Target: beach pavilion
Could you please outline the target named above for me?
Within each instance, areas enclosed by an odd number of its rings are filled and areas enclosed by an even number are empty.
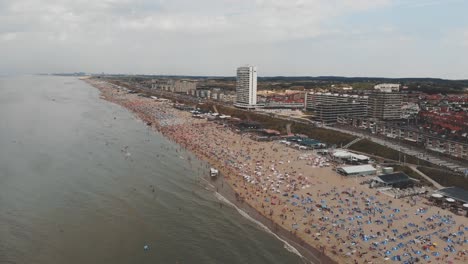
[[[436,193],[437,193],[444,196],[445,197],[450,198],[460,203],[468,204],[468,191],[464,189],[457,187],[448,187],[437,190]]]
[[[338,159],[344,161],[348,163],[357,164],[365,164],[369,162],[370,158],[367,156],[359,154],[356,154],[348,151],[342,150],[337,150],[332,154],[333,158]]]
[[[430,197],[436,198],[436,203],[442,206],[442,208],[449,208],[455,213],[461,214],[464,210],[465,215],[468,216],[468,191],[464,189],[457,187],[446,187],[441,189],[440,189],[433,193]]]
[[[341,167],[337,169],[338,170],[336,171],[342,175],[347,176],[360,176],[375,175],[377,171],[372,165],[366,164],[364,165],[351,166]]]
[[[406,188],[413,187],[415,182],[409,176],[402,172],[399,172],[395,173],[382,175],[376,176],[378,177],[373,178],[373,182],[371,184],[372,187],[383,187],[402,188]]]
[[[293,136],[288,136],[284,137],[285,139],[286,140],[290,142],[294,142],[299,145],[305,147],[309,149],[319,149],[327,147],[325,146],[327,145],[317,140],[309,138],[308,137],[304,135],[297,134]]]

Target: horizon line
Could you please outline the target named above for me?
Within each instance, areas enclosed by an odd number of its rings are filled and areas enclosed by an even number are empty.
[[[434,79],[452,81],[468,81],[468,79],[453,79],[438,77],[392,77],[370,76],[351,76],[329,75],[322,75],[318,76],[306,75],[266,75],[262,76],[258,75],[258,78],[335,78],[358,79],[391,79],[395,80],[400,79]],[[101,75],[112,75],[135,76],[149,76],[172,77],[185,77],[208,78],[236,78],[236,75],[194,75],[172,74],[152,74],[118,73],[98,73],[76,72],[66,72],[62,73],[33,73],[33,75],[71,75],[75,74],[94,75],[98,76]],[[20,75],[26,75],[24,74],[17,74]],[[14,73],[10,75],[15,75]]]

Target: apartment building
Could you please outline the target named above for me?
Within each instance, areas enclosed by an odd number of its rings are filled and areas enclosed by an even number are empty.
[[[376,118],[380,120],[393,120],[400,119],[402,114],[402,110],[403,94],[395,92],[373,92],[369,94],[369,117]]]
[[[158,80],[154,80],[152,86],[153,89],[158,89],[166,91],[174,92],[175,93],[192,94],[192,91],[195,91],[197,86],[197,82],[192,80],[182,80],[176,79],[178,80],[170,79],[162,79]]]
[[[312,93],[306,93],[305,109],[313,112],[316,120],[328,125],[337,123],[338,119],[342,117],[366,117],[368,114],[368,97],[366,96],[351,95],[345,94],[319,93]]]
[[[245,108],[254,108],[257,103],[257,70],[255,66],[249,66],[245,66],[237,68],[237,74],[236,95],[236,99],[235,106]]]
[[[197,86],[197,82],[196,81],[186,80],[175,80],[173,86],[173,92],[177,93],[190,94],[192,90],[196,90]]]

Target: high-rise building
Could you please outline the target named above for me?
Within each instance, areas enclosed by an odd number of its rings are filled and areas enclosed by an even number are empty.
[[[255,66],[245,66],[237,68],[236,98],[235,106],[239,107],[248,108],[254,108],[257,103],[257,70]]]
[[[351,95],[345,94],[319,93],[306,93],[305,109],[313,112],[316,120],[326,124],[336,124],[339,118],[352,117],[366,117],[368,113],[368,97],[366,96]]]
[[[400,119],[402,113],[402,109],[403,95],[397,92],[373,92],[369,94],[369,116],[381,120],[393,120]]]

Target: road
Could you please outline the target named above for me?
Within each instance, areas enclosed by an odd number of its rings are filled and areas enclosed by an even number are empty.
[[[460,172],[464,172],[467,168],[456,163],[450,161],[444,160],[432,154],[428,153],[422,153],[421,151],[415,150],[406,146],[392,142],[360,132],[343,129],[335,127],[324,126],[323,128],[338,131],[344,133],[353,135],[357,137],[365,138],[374,142],[388,147],[401,152],[407,155],[413,156],[423,160],[425,160],[434,164],[445,167],[453,171]],[[199,98],[195,98],[189,95],[177,94],[160,90],[155,91],[143,86],[135,87],[148,92],[159,93],[159,96],[164,95],[171,98],[177,99],[177,98],[194,103],[195,104],[209,101],[204,99]],[[305,118],[297,117],[286,117],[275,114],[272,115],[275,117],[284,120],[294,121],[305,124],[314,124],[311,120]],[[256,113],[265,115],[269,116],[272,114],[257,111]],[[136,84],[131,84],[134,86]]]
[[[432,184],[437,189],[441,189],[444,187],[438,183],[434,180],[429,177],[417,169],[417,167],[413,165],[408,166],[414,171],[423,177]]]
[[[403,145],[396,144],[392,142],[379,138],[368,135],[370,134],[361,133],[356,131],[352,131],[340,128],[334,127],[325,126],[324,128],[337,131],[344,133],[350,134],[355,136],[365,138],[371,141],[388,147],[401,152],[407,155],[413,156],[427,161],[437,165],[445,167],[451,170],[459,172],[463,172],[466,168],[456,163],[441,159],[432,154],[428,153],[423,153],[419,151]]]

